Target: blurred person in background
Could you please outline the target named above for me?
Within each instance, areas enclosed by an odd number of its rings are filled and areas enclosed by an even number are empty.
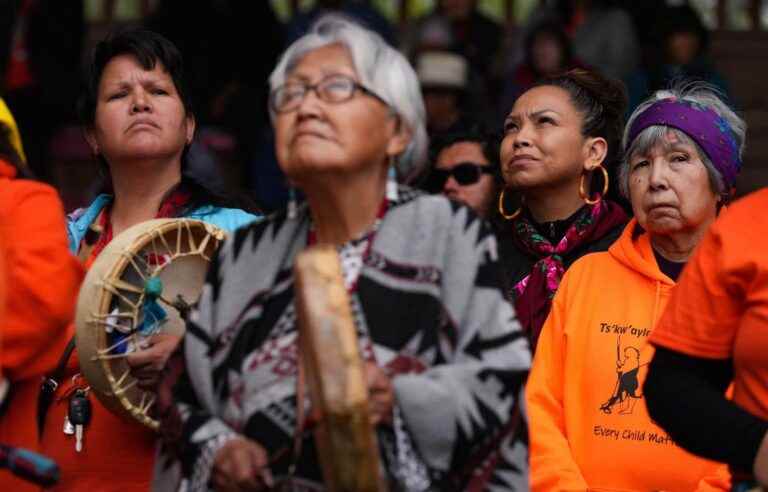
[[[717,89],[726,101],[731,102],[727,82],[715,68],[709,53],[709,33],[695,10],[689,5],[674,7],[666,7],[658,13],[658,20],[656,48],[649,57],[644,68],[632,74],[627,80],[629,100],[629,109],[633,110],[640,102],[653,93],[667,88],[676,81],[684,80],[704,82]]]
[[[0,94],[13,112],[26,143],[28,165],[36,177],[45,181],[52,181],[49,153],[50,139],[59,127],[76,119],[74,103],[78,90],[81,56],[86,31],[83,0],[61,2],[57,0],[2,0],[0,6]]]
[[[215,183],[220,189],[235,192],[253,191],[245,183],[263,177],[262,162],[255,158],[261,151],[261,136],[270,130],[266,102],[268,94],[267,78],[276,61],[284,42],[283,26],[279,22],[269,2],[254,2],[231,0],[202,0],[191,2],[180,0],[163,0],[144,24],[150,30],[160,33],[174,43],[185,56],[185,78],[188,82],[197,125],[196,138],[188,152],[188,172],[202,182]],[[258,49],[248,49],[254,43],[254,33],[258,33]],[[243,55],[243,50],[248,50],[248,57]]]
[[[478,7],[478,0],[438,0],[434,10],[425,16],[416,20],[406,34],[405,41],[405,50],[412,59],[417,54],[426,40],[436,41],[443,37],[443,42],[450,43],[440,47],[460,54],[468,61],[470,70],[478,79],[478,84],[480,92],[488,92],[492,95],[497,93],[498,81],[499,77],[496,70],[497,58],[502,45],[503,29],[498,23],[481,12]],[[436,36],[444,27],[448,29],[448,35]]]
[[[317,0],[311,9],[299,12],[292,16],[290,21],[286,27],[286,44],[289,45],[308,32],[314,22],[324,15],[329,14],[341,14],[380,34],[391,46],[397,46],[396,31],[392,25],[376,8],[361,0]]]
[[[551,77],[582,65],[574,55],[571,41],[562,24],[555,20],[546,20],[537,25],[527,33],[524,43],[524,60],[514,68],[505,79],[500,108],[500,120],[504,119],[517,98],[543,78]]]
[[[635,70],[639,62],[639,47],[632,19],[626,11],[615,6],[615,2],[608,0],[576,0],[570,17],[566,25],[571,32],[575,54],[587,65],[599,71],[605,76],[622,80]]]
[[[527,22],[528,27],[523,29],[523,42],[529,32],[542,22],[553,20],[562,24],[571,38],[575,55],[586,65],[608,77],[623,80],[637,68],[640,58],[639,44],[637,39],[634,21],[627,11],[619,7],[617,0],[545,0],[540,8],[532,13]],[[513,60],[522,58],[524,54],[520,52]]]
[[[467,130],[444,135],[432,140],[430,153],[432,166],[424,183],[425,189],[432,193],[441,193],[451,199],[464,203],[470,207],[479,215],[487,219],[495,212],[495,201],[500,191],[501,178],[499,162],[499,141],[497,136],[492,134],[479,125],[474,125]]]
[[[465,58],[455,53],[442,51],[429,51],[421,53],[417,58],[415,65],[418,78],[420,83],[427,114],[427,127],[430,137],[457,132],[467,128],[470,124],[466,115],[468,100],[469,67]]]

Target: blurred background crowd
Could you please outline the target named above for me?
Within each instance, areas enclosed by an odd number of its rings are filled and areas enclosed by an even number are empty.
[[[115,28],[145,26],[168,37],[183,51],[198,122],[197,138],[190,153],[190,165],[201,178],[228,191],[249,194],[264,211],[274,210],[287,200],[287,189],[276,162],[267,107],[267,78],[284,47],[305,32],[318,16],[329,11],[342,12],[375,30],[412,60],[422,86],[432,138],[468,130],[479,123],[498,132],[516,97],[541,78],[575,67],[591,67],[626,83],[631,110],[648,95],[682,77],[703,80],[717,87],[749,124],[750,142],[737,190],[741,194],[768,184],[768,173],[759,166],[768,155],[768,97],[762,82],[768,66],[768,2],[753,0],[395,0],[0,0],[0,94],[18,120],[31,171],[60,190],[67,211],[88,203],[100,167],[89,150],[75,116],[75,103],[81,81],[81,65],[92,46]]]

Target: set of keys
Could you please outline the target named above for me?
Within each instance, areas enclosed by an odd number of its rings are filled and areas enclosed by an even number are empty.
[[[91,417],[91,404],[88,395],[89,388],[77,388],[69,398],[68,407],[68,412],[65,418],[63,430],[65,435],[75,435],[75,450],[80,453],[83,448],[84,428],[89,424]]]

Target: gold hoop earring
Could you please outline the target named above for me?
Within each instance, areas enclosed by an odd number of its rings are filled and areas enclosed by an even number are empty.
[[[513,220],[521,214],[522,210],[522,206],[517,209],[517,210],[510,214],[506,214],[504,207],[504,199],[506,188],[503,188],[499,196],[498,205],[498,209],[501,216],[506,220]]]
[[[609,188],[609,176],[607,171],[602,164],[597,168],[602,172],[603,180],[603,188],[601,193],[597,194],[596,198],[591,198],[586,190],[585,181],[585,176],[589,173],[582,173],[580,178],[579,191],[580,198],[588,205],[594,205],[600,202],[607,193]]]

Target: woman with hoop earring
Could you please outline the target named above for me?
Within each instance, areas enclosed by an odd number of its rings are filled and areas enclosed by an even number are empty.
[[[606,250],[620,234],[628,218],[620,205],[606,198],[610,181],[608,170],[618,154],[626,104],[626,94],[622,84],[587,70],[575,69],[554,78],[544,80],[520,96],[506,118],[501,149],[502,172],[505,183],[498,200],[499,221],[497,232],[508,295],[514,300],[518,317],[535,350],[541,328],[549,313],[552,300],[563,275],[573,262],[585,254]]]

